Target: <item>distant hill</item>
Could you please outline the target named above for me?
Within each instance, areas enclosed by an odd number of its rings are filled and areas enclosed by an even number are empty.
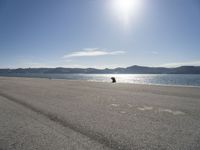
[[[126,68],[122,68],[108,69],[109,68],[104,69],[86,68],[87,69],[79,68],[61,68],[63,67],[57,68],[27,68],[21,69],[23,68],[13,69],[0,69],[0,74],[13,74],[20,73],[24,74],[29,73],[56,74],[72,74],[76,73],[87,74],[200,74],[200,66],[183,66],[174,68],[156,67],[147,67],[134,65]]]

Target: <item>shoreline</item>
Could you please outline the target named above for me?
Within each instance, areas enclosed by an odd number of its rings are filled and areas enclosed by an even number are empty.
[[[72,85],[76,87],[84,85],[89,88],[102,88],[110,90],[110,88],[114,90],[119,90],[131,92],[131,91],[134,92],[144,93],[144,92],[157,94],[171,95],[176,95],[189,97],[200,98],[200,91],[199,93],[200,88],[199,87],[179,86],[158,85],[148,84],[143,84],[123,83],[114,83],[114,84],[110,82],[96,82],[83,80],[79,80],[59,79],[55,79],[41,78],[13,77],[0,77],[0,82],[1,82],[3,78],[6,81],[12,81],[16,84],[18,84],[18,80],[22,82],[26,82],[31,84],[35,82],[37,83],[39,82],[47,84],[54,84],[57,86],[63,86],[63,88],[67,88],[65,86],[70,83]]]
[[[89,80],[73,79],[56,78],[40,77],[31,77],[15,76],[0,76],[0,78],[20,78],[35,79],[43,79],[56,80],[60,80],[75,81],[83,81],[87,82],[102,83],[110,83],[112,82],[101,81]],[[168,84],[161,84],[145,83],[139,83],[123,82],[118,82],[113,84],[123,84],[138,85],[145,85],[154,86],[169,87],[176,87],[191,88],[200,88],[200,86],[188,85]]]

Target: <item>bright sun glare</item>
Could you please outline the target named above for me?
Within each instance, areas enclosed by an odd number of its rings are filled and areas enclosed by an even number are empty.
[[[121,21],[123,21],[123,23],[128,24],[130,23],[131,19],[133,19],[133,17],[135,17],[139,14],[142,7],[142,0],[112,0],[111,3],[112,8],[114,12],[120,20]]]

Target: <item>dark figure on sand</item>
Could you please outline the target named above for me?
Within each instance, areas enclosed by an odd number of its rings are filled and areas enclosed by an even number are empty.
[[[116,81],[115,77],[111,77],[112,83],[116,83]]]

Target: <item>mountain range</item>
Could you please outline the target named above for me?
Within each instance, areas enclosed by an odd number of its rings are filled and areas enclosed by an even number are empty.
[[[104,69],[86,68],[64,68],[60,67],[56,68],[27,68],[9,69],[0,69],[0,74],[4,74],[27,73],[54,74],[97,74],[200,74],[200,66],[183,66],[174,68],[156,67],[151,67],[139,66],[136,65],[124,68],[123,68],[107,69],[109,68]]]

